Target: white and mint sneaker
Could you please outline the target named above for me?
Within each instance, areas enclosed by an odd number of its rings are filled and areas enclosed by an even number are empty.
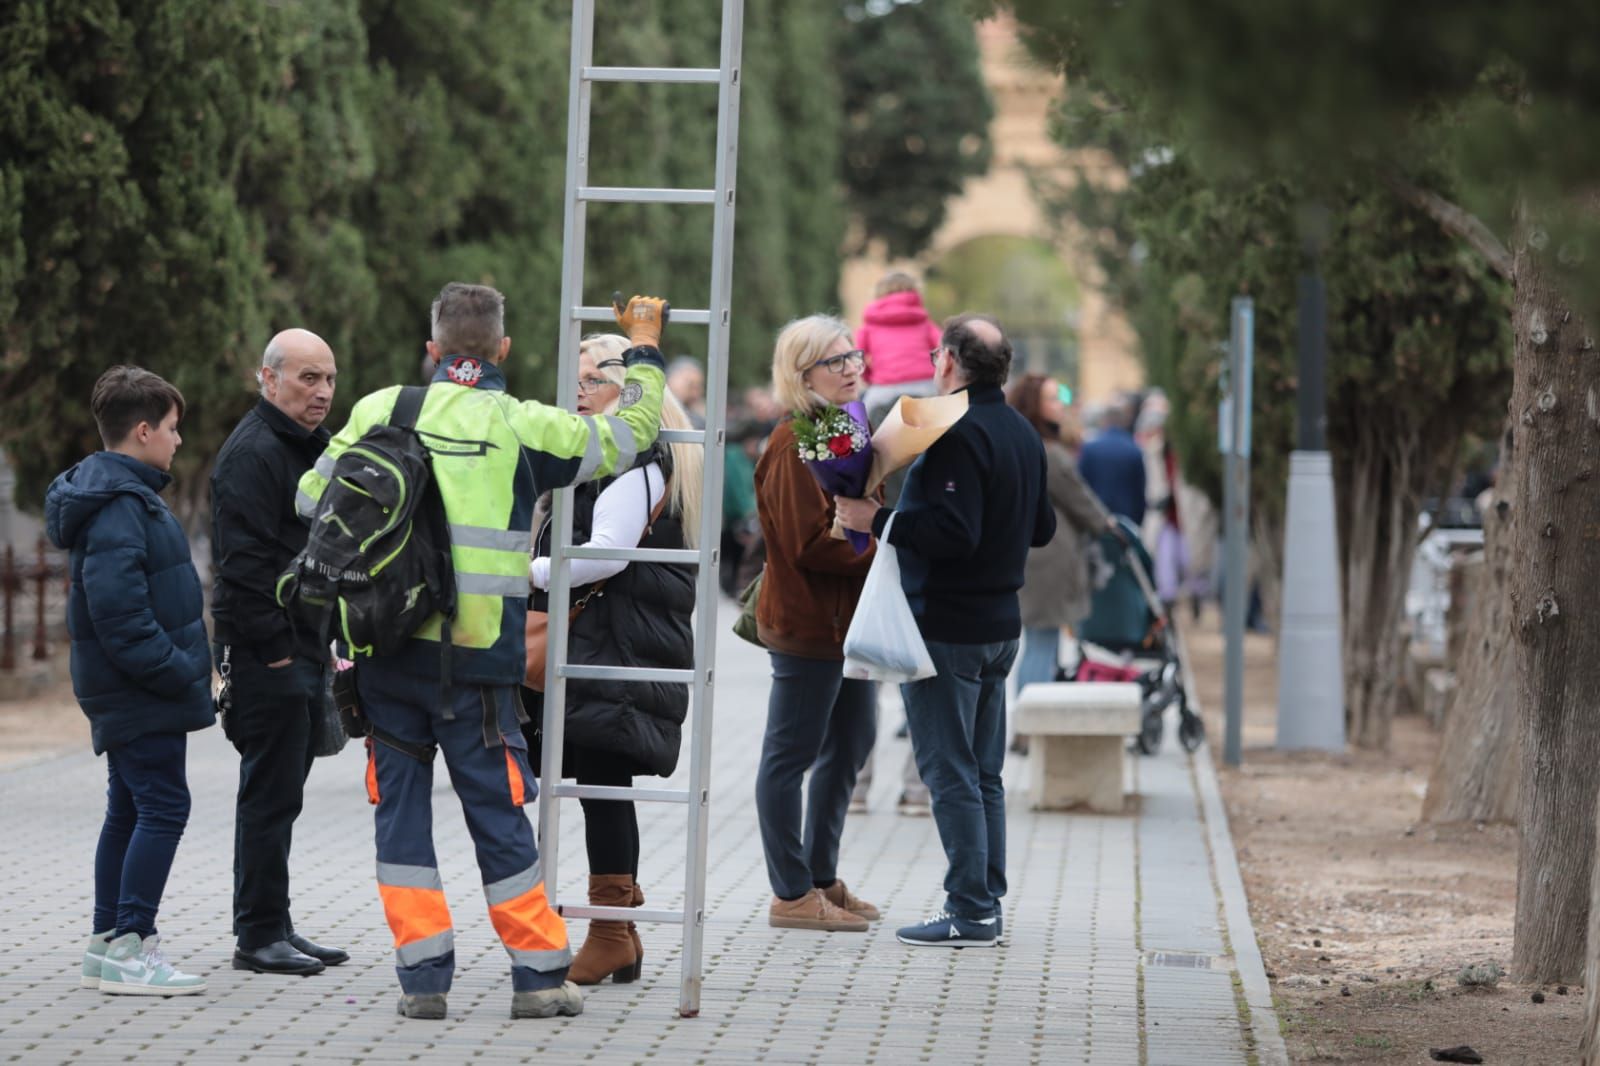
[[[97,991],[101,985],[102,961],[114,934],[114,930],[108,930],[104,932],[92,934],[84,950],[81,970],[80,987]]]
[[[942,910],[914,925],[897,930],[897,939],[902,943],[914,946],[949,947],[994,947],[998,939],[998,920],[995,916],[979,920],[963,919]]]
[[[163,958],[156,935],[141,939],[137,933],[128,933],[110,942],[101,964],[100,989],[105,994],[167,996],[195,994],[206,990],[206,982],[203,977],[181,973]]]

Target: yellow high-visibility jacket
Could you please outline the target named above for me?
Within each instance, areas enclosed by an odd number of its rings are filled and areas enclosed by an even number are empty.
[[[648,451],[658,435],[664,379],[662,358],[654,347],[631,348],[622,404],[616,415],[583,416],[534,401],[519,401],[506,394],[503,374],[488,361],[456,356],[442,360],[416,420],[416,430],[432,454],[433,475],[441,494],[451,537],[458,607],[452,627],[451,680],[480,685],[514,685],[524,678],[526,601],[528,596],[532,517],[536,501],[545,491],[631,468],[637,455]],[[397,385],[362,397],[314,467],[301,478],[295,506],[306,520],[313,516],[337,457],[373,427],[388,422],[401,389]],[[426,678],[439,678],[442,616],[434,615],[385,666]]]

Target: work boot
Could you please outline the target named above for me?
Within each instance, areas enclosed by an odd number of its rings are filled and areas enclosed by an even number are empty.
[[[616,983],[629,983],[637,979],[639,972],[639,960],[626,921],[591,919],[584,943],[573,960],[568,975],[571,982],[578,985],[597,985],[609,976]],[[624,873],[589,876],[589,903],[594,906],[631,907],[634,888],[633,877]]]
[[[835,906],[859,916],[869,921],[875,921],[881,918],[880,910],[874,905],[855,896],[850,891],[844,881],[836,879],[830,886],[821,890],[825,898]]]
[[[790,901],[774,896],[769,909],[769,925],[773,927],[830,931],[867,932],[869,925],[867,919],[838,907],[827,899],[820,889],[814,889],[795,900]]]
[[[635,977],[641,976],[644,954],[641,940],[637,931],[637,924],[630,920],[627,924],[630,939],[633,946],[636,958]],[[628,906],[635,908],[642,906],[645,900],[642,890],[635,879],[633,884],[631,898]]]
[[[80,982],[80,987],[97,991],[101,985],[102,964],[109,945],[114,935],[114,929],[92,934],[84,950]]]
[[[402,993],[397,1004],[397,1014],[408,1018],[422,1020],[441,1020],[446,1017],[447,1007],[446,995],[442,993],[426,993],[410,994]]]
[[[575,1016],[583,1013],[583,997],[575,984],[570,980],[557,987],[532,991],[514,991],[511,1012],[512,1019],[538,1019],[562,1016]]]
[[[203,993],[207,987],[205,978],[180,972],[165,960],[159,946],[159,939],[155,934],[142,938],[136,933],[130,932],[114,940],[109,944],[102,962],[100,989],[102,993],[120,995],[169,996]]]

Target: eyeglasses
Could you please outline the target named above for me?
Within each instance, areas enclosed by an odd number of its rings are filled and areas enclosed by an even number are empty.
[[[605,378],[598,377],[579,378],[578,387],[579,395],[591,395],[603,387],[614,383]]]
[[[929,355],[930,363],[936,367],[938,362],[938,357],[941,351],[946,350],[944,345],[940,345],[930,350]]]
[[[824,368],[829,372],[836,375],[845,374],[847,365],[851,368],[859,370],[865,366],[865,355],[864,351],[857,349],[832,357],[820,360],[812,366]]]

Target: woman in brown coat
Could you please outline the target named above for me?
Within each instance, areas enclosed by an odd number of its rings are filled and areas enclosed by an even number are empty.
[[[1025,565],[1024,584],[1019,595],[1023,627],[1023,648],[1017,668],[1017,689],[1029,683],[1053,681],[1058,665],[1061,626],[1076,627],[1088,616],[1090,605],[1088,550],[1093,538],[1112,526],[1112,518],[1078,473],[1076,462],[1061,442],[1061,424],[1066,414],[1058,381],[1036,373],[1022,376],[1008,388],[1008,402],[1031,423],[1043,438],[1047,460],[1047,493],[1057,513],[1057,533],[1047,546],[1031,550]]]
[[[768,917],[772,927],[864,932],[879,913],[874,906],[855,897],[837,876],[839,842],[854,781],[876,737],[876,685],[843,677],[843,645],[874,551],[858,555],[847,541],[832,538],[833,502],[798,455],[791,416],[776,427],[755,470],[758,517],[768,553],[756,614],[760,639],[769,650],[773,669],[767,724],[756,788],[758,817],[773,896]],[[773,359],[773,391],[786,410],[807,414],[860,398],[864,356],[852,347],[848,325],[830,316],[814,315],[790,323],[777,338]],[[811,774],[803,821],[801,783],[808,769]]]

